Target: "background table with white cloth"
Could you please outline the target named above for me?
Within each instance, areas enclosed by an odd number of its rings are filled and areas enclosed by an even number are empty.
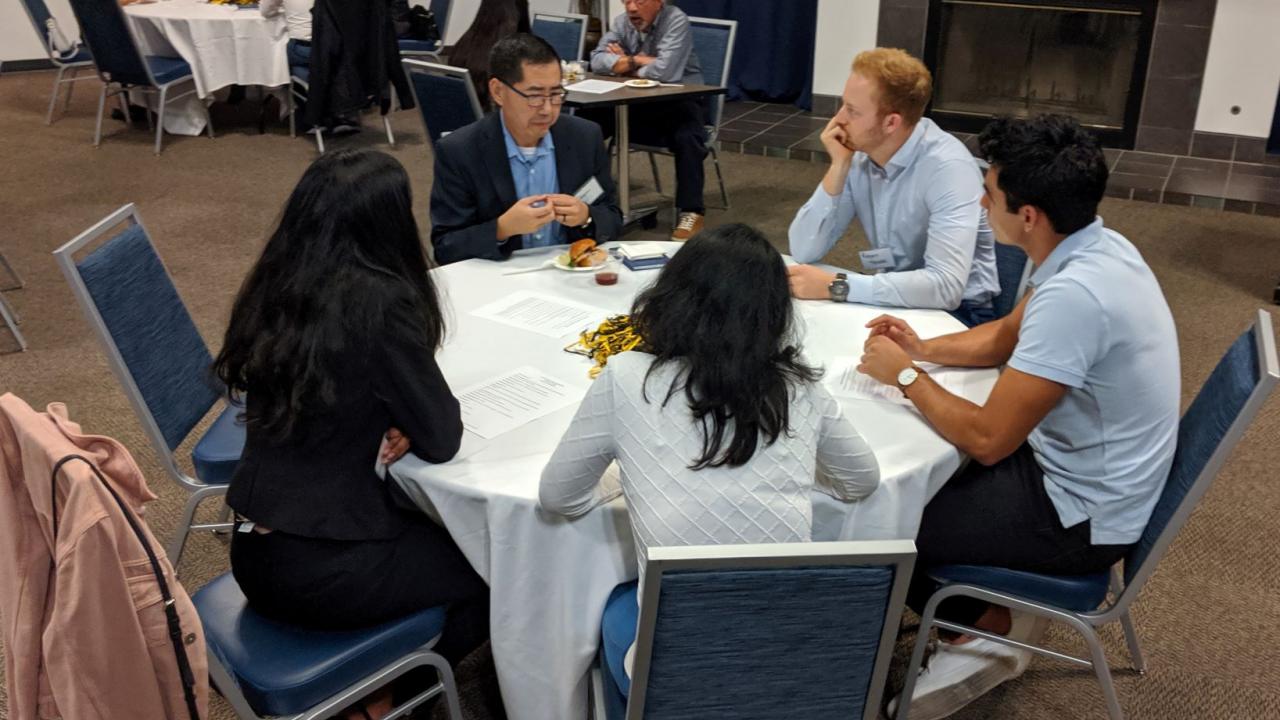
[[[621,497],[573,521],[539,510],[537,498],[541,471],[576,410],[575,404],[489,441],[467,432],[458,458],[435,466],[407,454],[391,471],[413,499],[442,521],[470,561],[490,585],[492,649],[508,716],[513,720],[586,718],[589,668],[599,646],[599,624],[606,598],[615,586],[636,577],[633,538]],[[470,315],[472,311],[515,292],[530,291],[599,307],[600,317],[627,312],[635,294],[657,276],[657,271],[632,272],[621,266],[617,285],[597,286],[591,273],[569,273],[553,268],[525,274],[505,275],[510,270],[535,266],[563,251],[563,247],[520,251],[505,263],[471,259],[432,272],[448,307],[449,335],[437,359],[455,392],[523,366],[532,366],[586,393],[590,360],[563,350],[575,337],[556,339]],[[840,398],[847,415],[875,451],[883,475],[881,487],[861,502],[847,503],[814,492],[814,539],[914,538],[925,503],[959,467],[962,456],[909,407],[880,400]],[[824,383],[839,384],[838,361],[859,356],[868,332],[863,325],[884,309],[816,301],[796,301],[798,328],[809,361],[832,367]],[[962,330],[962,326],[943,311],[895,311],[926,337]],[[965,396],[984,402],[998,374],[995,370],[962,370]],[[616,467],[611,467],[605,481],[617,486]]]
[[[197,94],[172,103],[166,111],[165,130],[173,134],[197,135],[204,131],[206,119],[202,103],[207,103],[215,91],[231,85],[278,87],[289,84],[289,70],[285,50],[288,39],[283,15],[264,18],[257,7],[241,8],[225,5],[213,5],[195,0],[163,0],[153,3],[128,5],[124,9],[131,23],[140,50],[146,55],[180,57],[191,65]]]

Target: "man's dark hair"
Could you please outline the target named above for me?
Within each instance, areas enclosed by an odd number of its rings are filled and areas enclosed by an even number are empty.
[[[1055,231],[1062,234],[1074,233],[1094,221],[1107,184],[1108,170],[1104,155],[1095,137],[1080,126],[1075,119],[1065,115],[1045,114],[1031,119],[999,118],[987,125],[978,136],[982,155],[997,169],[997,184],[1006,196],[1007,211],[1013,213],[1028,205],[1034,206],[1046,214]]]
[[[498,41],[493,47],[489,56],[489,69],[490,75],[509,85],[515,85],[523,80],[523,65],[527,63],[535,65],[554,63],[559,66],[560,58],[553,46],[543,39],[529,33],[518,33]]]

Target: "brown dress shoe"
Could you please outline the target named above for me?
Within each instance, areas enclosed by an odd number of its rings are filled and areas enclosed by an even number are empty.
[[[672,241],[682,242],[686,241],[701,231],[704,226],[704,216],[700,214],[689,212],[683,212],[679,214],[677,225],[670,236]]]

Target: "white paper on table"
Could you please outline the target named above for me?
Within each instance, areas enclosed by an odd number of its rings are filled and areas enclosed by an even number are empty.
[[[623,242],[618,247],[618,252],[623,256],[630,259],[635,260],[647,259],[660,257],[667,253],[667,248],[663,243],[647,242]]]
[[[458,393],[463,425],[469,431],[485,439],[491,439],[579,401],[584,393],[583,389],[571,385],[529,366],[523,366],[497,377],[469,387]]]
[[[587,79],[571,85],[566,86],[565,90],[592,94],[603,94],[624,87],[624,83],[597,79]]]
[[[598,326],[609,315],[606,311],[588,304],[575,302],[550,295],[529,291],[521,291],[507,296],[473,311],[471,315],[554,338],[562,338],[568,335],[575,335],[586,329]]]
[[[859,358],[841,357],[833,360],[826,376],[828,385],[834,395],[852,398],[882,400],[913,408],[913,404],[896,385],[886,385],[858,371]],[[950,393],[967,398],[972,387],[969,381],[971,372],[965,369],[947,368],[929,363],[920,363],[919,367],[928,372],[931,378]]]

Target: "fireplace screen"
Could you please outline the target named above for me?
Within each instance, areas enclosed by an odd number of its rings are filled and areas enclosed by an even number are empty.
[[[1124,127],[1142,40],[1143,18],[1141,9],[1116,2],[1095,3],[1096,7],[1081,7],[1070,1],[1052,4],[1033,1],[1016,3],[997,0],[943,0],[935,5],[940,12],[934,68],[935,82],[933,112],[988,117],[995,115],[1029,116],[1049,112],[1071,114],[1083,124],[1107,129]]]

